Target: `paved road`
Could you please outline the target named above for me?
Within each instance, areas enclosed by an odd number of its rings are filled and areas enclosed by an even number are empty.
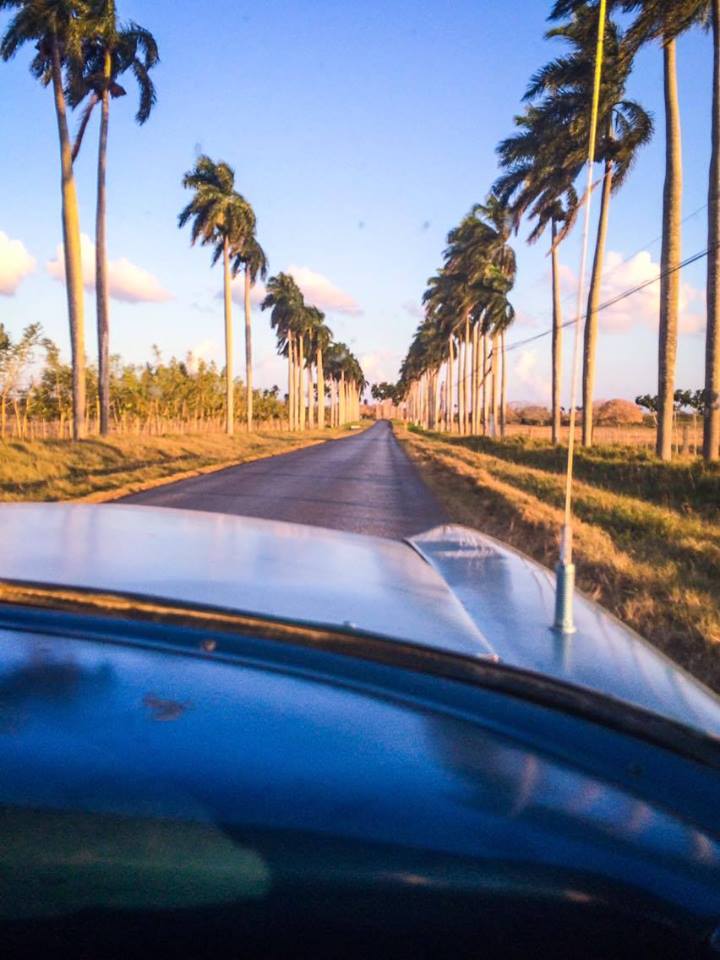
[[[122,502],[211,511],[295,522],[399,539],[445,522],[447,518],[394,437],[388,423],[381,421],[365,432],[339,440],[227,469],[211,474],[159,487],[123,498]]]

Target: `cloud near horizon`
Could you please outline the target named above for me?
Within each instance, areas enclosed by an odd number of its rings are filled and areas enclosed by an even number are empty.
[[[355,316],[361,315],[363,311],[351,296],[336,286],[324,275],[304,266],[291,265],[284,271],[292,276],[300,288],[308,304],[315,306],[324,311]],[[244,277],[242,271],[232,282],[231,295],[234,302],[239,305],[244,305]],[[256,282],[251,291],[251,303],[257,307],[265,297],[266,289],[262,282]],[[222,298],[222,290],[216,295]]]
[[[393,383],[397,381],[402,357],[394,351],[381,349],[360,354],[359,362],[367,381],[371,384],[383,381]]]
[[[601,289],[601,302],[606,302],[643,283],[654,281],[618,303],[598,313],[600,329],[610,333],[624,332],[637,325],[643,325],[651,329],[657,329],[660,303],[659,263],[654,261],[649,251],[644,249],[625,261],[619,251],[608,251]],[[703,332],[706,324],[704,292],[681,279],[679,302],[679,329],[682,334],[697,334]],[[576,290],[576,276],[568,266],[561,265],[561,278],[564,297]],[[564,305],[567,315],[575,309],[574,302],[566,300]]]
[[[35,271],[36,261],[27,250],[21,240],[13,239],[0,230],[0,295],[7,296],[14,296],[20,284],[26,276]]]
[[[538,357],[532,349],[521,349],[518,353],[510,352],[509,356],[511,369],[510,378],[515,393],[520,394],[525,390],[525,398],[547,406],[550,390],[550,380],[538,371]]]
[[[108,280],[110,297],[118,301],[130,303],[165,302],[174,298],[173,294],[163,288],[159,280],[148,271],[124,258],[108,261]],[[81,236],[81,250],[84,287],[89,290],[95,290],[95,244],[84,232]],[[65,274],[62,243],[57,248],[56,258],[46,264],[47,271],[55,280],[65,283]]]

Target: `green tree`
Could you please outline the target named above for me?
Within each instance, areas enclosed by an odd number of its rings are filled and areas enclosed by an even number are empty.
[[[194,190],[194,197],[179,214],[178,224],[181,229],[192,220],[191,241],[193,245],[200,239],[201,244],[213,247],[212,265],[223,259],[224,292],[226,403],[226,432],[231,435],[234,431],[233,338],[231,292],[231,259],[242,251],[255,229],[255,216],[249,204],[234,188],[235,180],[233,168],[223,162],[214,162],[205,154],[198,158],[193,169],[186,173],[182,181],[184,188]]]
[[[263,281],[267,275],[268,263],[264,251],[253,234],[247,237],[242,247],[236,255],[232,273],[237,274],[242,267],[244,274],[245,349],[246,361],[246,375],[247,403],[246,414],[248,432],[253,430],[253,362],[252,337],[251,291],[259,276]]]
[[[602,79],[600,91],[595,162],[602,164],[603,170],[600,209],[588,297],[583,348],[583,444],[591,447],[593,440],[593,407],[598,329],[598,315],[611,197],[625,182],[641,147],[651,140],[653,129],[652,118],[639,103],[626,98],[625,91],[632,63],[631,55],[632,45],[614,21],[608,20],[605,30]],[[552,100],[555,111],[569,120],[577,132],[577,145],[587,148],[594,78],[598,15],[597,3],[575,3],[570,0],[559,0],[550,16],[558,20],[571,10],[570,19],[548,32],[547,37],[563,39],[570,47],[569,53],[552,61],[535,74],[525,95],[529,101],[544,95]]]
[[[68,126],[63,70],[66,65],[81,62],[83,44],[90,20],[90,10],[86,0],[0,0],[0,11],[12,11],[12,16],[0,41],[0,56],[7,62],[26,44],[32,44],[36,52],[31,64],[31,74],[45,86],[52,85],[60,148],[62,216],[64,262],[72,360],[73,437],[76,441],[85,435],[85,374],[84,303],[78,200],[72,160],[72,149]]]
[[[100,417],[100,433],[106,435],[109,429],[109,296],[107,259],[107,151],[111,99],[125,96],[126,91],[119,83],[120,77],[131,70],[139,87],[139,103],[135,118],[139,126],[146,122],[157,99],[150,72],[159,60],[157,45],[151,33],[134,23],[124,25],[118,21],[115,0],[92,0],[90,34],[82,43],[83,60],[69,71],[68,100],[73,108],[86,101],[80,129],[73,150],[73,160],[77,156],[88,121],[95,106],[99,103],[101,108],[97,169],[96,227],[96,299]]]
[[[567,117],[557,117],[551,100],[540,107],[527,107],[523,114],[515,118],[516,133],[499,144],[497,151],[504,171],[493,188],[502,201],[509,204],[516,232],[523,215],[536,222],[527,239],[532,244],[541,238],[549,222],[551,235],[550,250],[551,266],[552,334],[551,348],[552,364],[551,406],[552,412],[552,443],[559,444],[561,427],[562,333],[563,324],[560,285],[559,248],[575,222],[580,205],[574,184],[583,166],[584,156]]]
[[[267,281],[266,295],[261,305],[262,310],[271,310],[271,326],[275,330],[279,354],[288,358],[288,413],[290,430],[302,429],[304,422],[304,407],[300,403],[302,391],[301,387],[302,371],[304,366],[303,335],[306,319],[305,312],[306,308],[303,295],[292,276],[281,272]]]

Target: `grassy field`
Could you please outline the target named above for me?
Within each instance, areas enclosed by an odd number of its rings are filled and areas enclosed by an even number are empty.
[[[578,586],[712,687],[720,692],[720,469],[704,467],[698,460],[664,464],[645,452],[610,446],[578,451],[574,489],[576,525],[575,546]],[[547,443],[517,437],[504,441],[425,434],[397,427],[395,431],[454,521],[494,534],[548,566],[554,566],[562,517],[564,454]]]
[[[65,440],[7,441],[0,443],[0,501],[47,501],[85,499],[97,501],[141,490],[167,481],[284,452],[348,435],[347,428],[339,429],[298,433],[265,432],[241,433],[231,438],[223,434],[150,437],[119,437],[88,439],[75,444]]]

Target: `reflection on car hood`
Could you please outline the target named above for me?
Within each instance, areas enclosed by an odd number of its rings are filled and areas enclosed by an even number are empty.
[[[525,555],[487,535],[457,525],[442,526],[410,539],[413,546],[433,565],[470,614],[503,662],[580,685],[643,707],[720,737],[720,700],[650,644],[599,606],[576,592],[574,610],[576,632],[565,637],[554,631],[555,575]]]
[[[219,514],[129,505],[43,504],[14,504],[0,506],[0,579],[134,594],[314,624],[348,628],[480,656],[490,654],[490,646],[440,575],[405,543],[281,522]]]
[[[567,639],[553,632],[554,574],[490,537],[460,526],[443,526],[412,538],[406,543],[280,522],[224,515],[131,505],[9,504],[0,506],[0,579],[132,594],[374,634],[479,657],[496,654],[503,662],[609,694],[720,737],[720,700],[597,605],[578,595],[575,607],[577,632]]]

